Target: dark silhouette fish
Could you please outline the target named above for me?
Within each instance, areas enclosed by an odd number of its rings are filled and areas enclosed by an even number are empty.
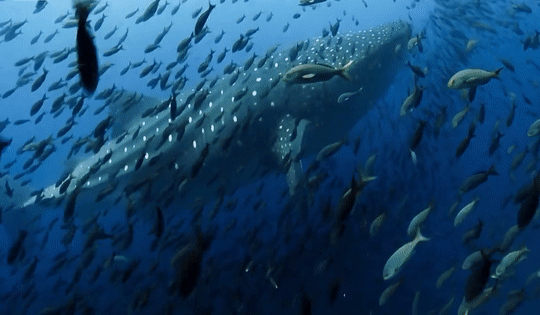
[[[79,74],[83,88],[90,93],[92,93],[96,90],[99,79],[97,54],[97,50],[92,37],[87,28],[86,24],[90,9],[89,10],[89,5],[82,2],[76,3],[76,14],[79,19],[78,23],[77,38],[76,42],[77,46],[78,64]]]
[[[459,189],[460,193],[465,193],[477,187],[481,184],[487,181],[489,175],[499,175],[497,171],[495,170],[495,166],[493,165],[486,171],[482,171],[468,177],[462,184]]]
[[[16,241],[13,243],[8,252],[7,261],[8,264],[11,265],[13,264],[21,252],[23,245],[25,238],[26,240],[27,234],[28,234],[26,230],[19,230],[19,235]]]
[[[196,23],[194,31],[194,35],[197,36],[200,34],[203,29],[206,22],[211,12],[215,7],[217,5],[211,5],[213,4],[209,3],[209,7],[205,12],[200,15]]]
[[[150,18],[154,16],[158,8],[159,2],[159,0],[156,0],[150,4],[142,15],[136,20],[136,24],[149,20]]]
[[[479,296],[484,290],[485,286],[489,280],[490,274],[490,269],[493,261],[489,258],[490,254],[483,251],[481,251],[482,257],[482,262],[475,267],[472,272],[467,279],[467,283],[465,291],[465,301],[470,302]]]
[[[10,145],[13,139],[8,139],[10,140],[1,139],[0,137],[0,158],[2,153],[2,152],[6,147]]]
[[[534,178],[533,182],[528,191],[527,195],[523,201],[522,201],[520,209],[518,213],[517,221],[518,229],[522,230],[530,223],[536,212],[536,210],[539,204],[540,190],[540,174]]]

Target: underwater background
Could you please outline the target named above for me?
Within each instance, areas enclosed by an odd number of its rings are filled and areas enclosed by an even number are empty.
[[[0,152],[0,314],[455,314],[473,286],[493,289],[480,306],[470,307],[469,314],[535,314],[539,304],[538,205],[538,136],[529,129],[539,117],[539,1],[429,0],[408,1],[330,0],[300,6],[298,1],[213,0],[211,13],[207,1],[192,0],[148,1],[101,1],[93,6],[87,21],[97,52],[100,67],[110,62],[110,68],[100,75],[96,93],[71,88],[78,83],[76,41],[78,23],[72,1],[0,1],[0,138],[5,145]],[[399,62],[393,63],[366,48],[365,55],[373,54],[376,61],[356,73],[381,73],[389,82],[370,81],[362,88],[336,72],[325,82],[306,83],[295,94],[283,77],[267,100],[294,108],[289,92],[299,98],[314,92],[328,115],[309,128],[322,128],[334,109],[366,107],[366,112],[342,123],[353,128],[335,131],[336,144],[310,135],[308,127],[301,144],[309,147],[294,159],[264,162],[259,169],[229,182],[235,154],[252,154],[235,139],[260,134],[276,141],[274,129],[238,128],[230,133],[233,143],[225,160],[215,151],[192,158],[205,169],[217,169],[215,177],[198,180],[176,178],[175,168],[189,168],[193,179],[197,177],[191,162],[183,165],[183,148],[155,149],[176,158],[176,166],[156,158],[160,171],[154,176],[144,157],[142,171],[118,180],[99,202],[94,200],[103,186],[79,192],[69,173],[98,151],[72,150],[79,141],[95,133],[95,127],[109,117],[126,125],[132,120],[105,103],[128,90],[142,96],[137,109],[142,114],[149,99],[171,100],[171,84],[183,83],[177,104],[183,103],[201,81],[200,66],[210,54],[208,81],[231,78],[223,69],[233,62],[238,64],[237,73],[265,76],[265,68],[255,66],[262,57],[279,60],[301,41],[329,47],[324,58],[313,59],[310,50],[300,49],[295,62],[274,64],[281,76],[300,64],[321,64],[335,72],[347,64],[328,57],[349,58],[339,47],[351,40],[345,36],[380,26],[392,34],[395,20],[411,25],[402,45],[390,47]],[[397,275],[387,280],[382,277],[385,264],[399,248],[415,239],[406,233],[412,219],[431,204],[432,208],[421,225],[421,235],[429,238],[398,259],[403,264]],[[501,68],[500,73],[479,87],[472,102],[467,90],[449,89],[448,80],[463,69],[482,69],[491,72]],[[210,13],[205,24],[210,32],[199,41],[190,43],[185,58],[179,57],[178,44],[191,35],[198,20],[206,12]],[[44,196],[42,188],[70,184],[68,192],[46,202],[24,203],[32,196]],[[500,244],[524,212],[534,216],[503,249]],[[505,256],[526,246],[529,251],[520,255],[501,275],[492,277]],[[481,264],[465,270],[461,266],[468,255],[481,249],[485,255]],[[410,111],[399,113],[405,99],[419,89],[424,92]],[[287,176],[291,162],[301,166],[294,194]],[[463,221],[455,227],[455,215],[477,197],[478,202]],[[249,48],[231,52],[242,33],[257,29],[248,39]],[[479,172],[484,177],[472,189],[463,189],[463,183]],[[245,85],[222,83],[227,93],[239,95]],[[135,23],[153,3],[159,8],[148,20]],[[109,125],[104,140],[114,143],[120,134]],[[487,270],[491,277],[481,285],[471,276]],[[53,102],[65,94],[60,113],[50,112]],[[141,70],[154,62],[162,65],[142,78]],[[356,93],[339,102],[331,90]],[[36,114],[30,115],[32,106],[46,94],[44,104]],[[156,50],[144,51],[168,27]],[[84,94],[83,115],[71,111]],[[369,98],[366,89],[384,88],[378,97]],[[40,141],[49,155],[41,159],[36,154]],[[385,301],[380,300],[384,290],[399,283]],[[440,274],[452,269],[447,280],[438,287]],[[470,141],[461,154],[455,152],[468,136]],[[36,56],[43,52],[44,62],[36,69]],[[55,61],[54,52],[67,53],[64,60]],[[247,68],[245,62],[255,53],[255,65]],[[121,45],[122,49],[106,57],[102,54]],[[464,235],[472,230],[479,233],[464,242]],[[95,96],[115,86],[103,100]],[[57,132],[71,123],[69,130],[60,137]],[[74,215],[66,213],[75,197]],[[42,86],[34,82],[47,71]],[[144,187],[130,191],[142,178]],[[215,60],[227,48],[223,62]],[[250,160],[251,156],[237,156],[238,161]],[[168,71],[170,81],[159,84]],[[122,136],[136,138],[131,129]],[[486,173],[493,164],[496,174]],[[59,89],[49,88],[58,81]]]

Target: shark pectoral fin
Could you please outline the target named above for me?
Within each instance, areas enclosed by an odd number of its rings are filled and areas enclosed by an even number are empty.
[[[291,161],[290,166],[286,176],[287,183],[289,187],[289,192],[291,196],[294,195],[299,185],[303,182],[304,178],[303,170],[301,161]]]
[[[150,108],[156,108],[164,101],[134,92],[128,91],[124,91],[121,97],[112,102],[109,106],[110,115],[115,118],[112,124],[112,135],[114,139],[126,131],[141,120],[142,114]],[[111,97],[115,98],[115,93]]]
[[[303,175],[302,166],[299,157],[302,152],[302,143],[306,127],[309,125],[309,121],[305,119],[300,120],[297,124],[297,119],[296,119],[288,115],[279,122],[277,133],[277,139],[274,145],[273,150],[280,164],[288,168],[287,181],[291,195],[294,194],[297,187],[303,180]]]

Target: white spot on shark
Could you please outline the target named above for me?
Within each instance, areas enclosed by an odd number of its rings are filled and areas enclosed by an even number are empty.
[[[193,143],[193,147],[196,148],[196,142],[194,139]]]

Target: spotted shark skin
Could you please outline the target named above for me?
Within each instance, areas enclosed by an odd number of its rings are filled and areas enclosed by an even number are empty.
[[[233,74],[224,76],[210,89],[207,82],[204,87],[209,93],[198,109],[193,108],[193,100],[186,105],[186,98],[195,91],[185,89],[177,96],[178,116],[171,122],[169,108],[149,117],[141,118],[141,113],[148,108],[159,106],[163,101],[140,95],[137,104],[126,110],[120,105],[133,95],[126,93],[110,107],[110,113],[114,118],[113,127],[115,135],[98,152],[79,163],[71,173],[71,182],[63,194],[54,184],[45,188],[37,199],[41,203],[57,200],[77,190],[98,189],[113,180],[119,180],[125,186],[146,181],[155,198],[171,199],[188,189],[202,197],[207,197],[213,192],[230,192],[258,175],[277,170],[287,171],[287,159],[316,152],[325,145],[343,138],[387,88],[397,70],[403,63],[403,50],[395,49],[400,45],[404,48],[411,34],[410,24],[397,20],[368,30],[340,34],[332,38],[316,38],[304,41],[294,61],[289,59],[289,50],[275,50],[262,67],[258,68],[258,60],[247,70],[236,70]],[[295,65],[317,62],[336,67],[341,67],[354,60],[350,70],[352,81],[347,81],[338,76],[324,82],[290,85],[280,78]],[[340,94],[357,90],[361,87],[362,92],[354,103],[336,103]],[[78,183],[95,164],[102,164],[84,183]],[[24,205],[36,203],[36,197],[32,197]],[[122,132],[128,132],[121,140],[117,136]],[[144,159],[136,171],[135,166],[140,159]],[[293,164],[297,172],[301,172],[298,163]],[[106,162],[102,159],[107,155],[111,156]],[[239,77],[232,83],[232,76]],[[137,137],[132,136],[138,131]]]

